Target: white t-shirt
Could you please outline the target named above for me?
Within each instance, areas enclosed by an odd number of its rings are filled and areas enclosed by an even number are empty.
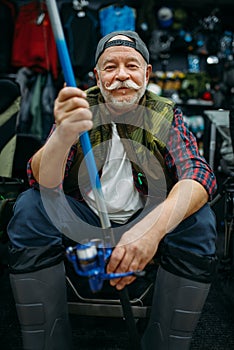
[[[131,164],[127,156],[117,131],[116,124],[112,122],[112,139],[109,147],[106,161],[103,167],[102,174],[100,179],[104,198],[109,218],[111,221],[122,224],[128,221],[132,215],[145,205],[143,198],[134,186]],[[93,191],[89,191],[91,192],[84,194],[84,199],[94,212],[98,214]]]

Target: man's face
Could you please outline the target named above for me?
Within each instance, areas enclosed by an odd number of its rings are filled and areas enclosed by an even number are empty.
[[[98,61],[98,64],[94,71],[97,79],[97,83],[106,102],[114,105],[116,109],[121,108],[122,111],[127,108],[139,102],[145,91],[151,70],[151,66],[147,64],[141,54],[131,47],[123,46],[113,46],[106,49],[100,57]],[[112,38],[111,40],[119,39],[130,40],[130,39],[121,35]]]

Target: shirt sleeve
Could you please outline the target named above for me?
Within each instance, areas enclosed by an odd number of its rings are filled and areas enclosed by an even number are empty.
[[[199,182],[206,190],[209,196],[210,201],[217,188],[216,179],[214,174],[211,168],[203,156],[199,152],[197,142],[195,137],[189,129],[183,118],[182,112],[179,108],[175,108],[174,113],[174,117],[167,146],[167,150],[165,156],[166,165],[171,173],[176,177],[178,181],[184,179],[192,179]]]
[[[70,150],[68,156],[66,164],[65,169],[64,177],[67,177],[71,166],[73,163],[74,158],[77,150],[77,146],[75,145],[73,145]],[[29,185],[30,187],[39,188],[39,185],[35,178],[34,178],[31,165],[32,159],[31,157],[27,164],[27,174]],[[57,126],[53,125],[47,139],[51,136],[54,131],[56,127]]]

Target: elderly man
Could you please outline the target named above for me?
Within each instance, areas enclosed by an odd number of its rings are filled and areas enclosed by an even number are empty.
[[[19,196],[14,211],[14,215],[8,227],[10,241],[11,273],[10,277],[22,330],[25,349],[70,349],[70,337],[66,303],[66,292],[63,261],[64,249],[62,242],[63,234],[76,241],[91,237],[101,231],[96,202],[83,162],[83,154],[78,136],[81,132],[88,131],[96,159],[108,213],[117,240],[106,268],[109,273],[143,270],[155,257],[159,263],[155,284],[151,316],[142,339],[142,348],[148,350],[189,349],[193,333],[209,291],[216,258],[216,236],[215,219],[208,203],[216,189],[215,176],[204,158],[199,154],[195,138],[189,131],[184,123],[182,113],[171,100],[160,97],[146,89],[152,68],[149,62],[149,54],[146,46],[135,32],[122,31],[109,34],[101,39],[97,47],[95,74],[98,85],[84,92],[77,88],[65,86],[59,93],[54,106],[55,124],[46,143],[31,159],[28,166],[28,172],[31,188]],[[112,279],[111,284],[119,291],[134,281],[134,276]]]

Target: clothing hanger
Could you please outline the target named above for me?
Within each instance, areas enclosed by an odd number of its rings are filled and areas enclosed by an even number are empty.
[[[80,17],[80,18],[85,17],[86,13],[85,12],[85,8],[89,5],[89,1],[83,0],[73,0],[72,5],[73,3],[73,9],[77,11],[77,16]]]

